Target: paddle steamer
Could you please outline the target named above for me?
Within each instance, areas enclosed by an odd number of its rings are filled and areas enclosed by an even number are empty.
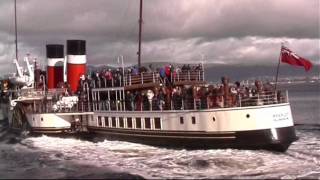
[[[40,72],[35,66],[31,66],[29,75],[34,81],[25,80],[23,86],[16,86],[15,90],[6,92],[10,103],[10,113],[9,122],[10,128],[35,133],[90,133],[94,136],[105,136],[109,139],[121,140],[157,146],[193,149],[224,148],[255,149],[269,149],[281,151],[286,151],[289,146],[296,138],[293,120],[287,91],[276,90],[244,96],[238,92],[232,95],[230,100],[228,93],[232,94],[233,89],[228,87],[230,82],[214,85],[206,83],[204,76],[204,67],[186,69],[182,71],[173,70],[164,74],[160,71],[130,71],[122,66],[113,76],[99,74],[89,77],[87,73],[86,42],[82,40],[68,40],[66,49],[67,55],[64,55],[64,46],[59,44],[47,44],[47,68],[46,75],[32,72]],[[139,36],[138,67],[140,67],[141,32]],[[215,94],[209,93],[219,85],[225,91],[219,91]],[[206,91],[200,96],[196,95],[202,91]],[[218,97],[225,100],[217,102]],[[142,20],[140,12],[140,29]],[[28,63],[29,59],[24,59]]]

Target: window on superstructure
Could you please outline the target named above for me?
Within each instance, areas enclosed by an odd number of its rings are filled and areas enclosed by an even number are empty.
[[[193,115],[192,118],[192,124],[196,124],[196,119]]]
[[[180,117],[180,124],[184,124],[184,118],[182,117]]]
[[[116,117],[111,117],[112,127],[116,127]]]
[[[98,126],[102,126],[102,123],[101,116],[98,116]]]
[[[151,129],[151,119],[149,118],[145,118],[145,128],[147,129]]]
[[[119,117],[119,127],[122,128],[124,127],[124,121],[123,117]]]
[[[108,127],[109,127],[109,118],[108,117],[104,117],[105,122],[105,126]]]
[[[141,118],[136,118],[136,127],[137,129],[141,129]]]
[[[133,123],[132,125],[132,119],[133,118],[129,117],[127,119],[127,128],[132,128]]]
[[[157,118],[154,118],[154,124],[155,126],[154,125],[155,129],[161,129],[161,119],[159,117],[155,117]]]

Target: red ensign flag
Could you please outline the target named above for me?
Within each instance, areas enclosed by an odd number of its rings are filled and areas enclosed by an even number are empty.
[[[281,48],[281,61],[287,63],[291,65],[298,66],[304,66],[305,70],[308,71],[312,68],[312,63],[310,61],[299,56],[287,48],[283,46]]]

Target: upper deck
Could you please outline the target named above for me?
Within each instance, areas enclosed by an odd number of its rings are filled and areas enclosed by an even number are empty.
[[[198,110],[215,109],[239,107],[268,105],[272,104],[287,103],[288,99],[287,91],[276,91],[272,88],[255,91],[255,87],[245,86],[235,87],[234,84],[206,84],[204,77],[204,72],[201,70],[174,71],[164,76],[157,72],[127,73],[121,74],[116,74],[111,78],[100,73],[100,74],[93,78],[80,81],[80,86],[79,91],[75,94],[69,93],[67,88],[62,88],[46,90],[42,89],[22,89],[17,92],[16,100],[30,106],[29,111],[36,113],[58,113],[106,111],[167,111]]]
[[[205,83],[204,72],[203,70],[188,70],[186,71],[178,71],[170,72],[170,74],[164,75],[159,72],[154,71],[152,72],[130,73],[119,73],[115,75],[111,78],[107,75],[103,75],[99,74],[99,75],[93,78],[92,84],[93,88],[102,88],[119,87],[123,87],[127,90],[132,90],[142,88],[146,88],[156,86],[178,85],[188,85],[203,84]]]

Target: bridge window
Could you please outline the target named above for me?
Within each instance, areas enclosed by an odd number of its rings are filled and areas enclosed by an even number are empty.
[[[98,126],[102,126],[102,123],[101,116],[98,116]]]
[[[123,117],[119,117],[119,127],[122,128],[124,127],[124,121]]]
[[[182,117],[180,117],[180,124],[184,124],[184,118]]]
[[[116,117],[111,117],[112,123],[112,127],[116,127]]]
[[[132,119],[133,118],[129,117],[127,119],[127,128],[132,128]]]
[[[151,129],[151,119],[149,118],[145,118],[145,128],[147,129]]]
[[[192,124],[196,124],[196,119],[193,115],[192,118]]]
[[[155,117],[157,118],[154,118],[154,124],[155,126],[154,125],[155,129],[161,129],[161,119],[159,117]]]
[[[141,118],[136,118],[136,128],[141,129]]]
[[[105,123],[105,127],[109,127],[109,118],[108,117],[104,117]]]

